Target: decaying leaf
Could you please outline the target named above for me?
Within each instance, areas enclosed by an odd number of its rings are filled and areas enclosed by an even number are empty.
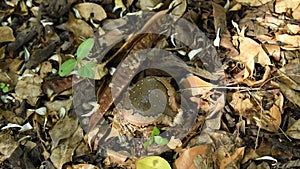
[[[299,21],[300,17],[300,5],[294,10],[292,15],[294,19],[298,19]]]
[[[280,13],[287,12],[285,11],[289,8],[293,10],[294,10],[299,6],[300,2],[299,0],[278,0],[280,1],[276,1],[275,7],[275,11],[276,13]]]
[[[72,135],[73,135],[77,128],[78,124],[78,119],[73,117],[65,117],[65,118],[59,121],[49,132],[50,136],[52,140],[52,146],[55,147],[58,145],[60,140],[68,138]]]
[[[296,35],[280,34],[276,34],[276,40],[277,40],[283,43],[284,44],[285,44],[287,45],[283,47],[285,47],[297,49],[300,49],[300,35]]]
[[[256,42],[250,38],[239,36],[238,39],[240,44],[239,47],[240,51],[240,55],[233,57],[233,58],[242,62],[245,64],[247,72],[246,70],[244,74],[244,79],[245,79],[252,76],[254,71],[255,67],[254,68],[255,63],[259,63],[263,66],[271,65],[271,62],[269,57],[265,52],[261,46],[261,45]]]
[[[12,155],[19,145],[20,144],[13,139],[13,138],[10,134],[1,132],[0,135],[1,139],[0,140],[0,161],[1,163],[5,161],[4,160],[8,159]]]
[[[226,12],[224,8],[220,5],[216,3],[212,2],[213,8],[214,22],[215,30],[216,33],[219,28],[221,33],[222,34],[227,28],[226,16]]]
[[[181,83],[182,85],[185,89],[186,90],[190,91],[192,96],[201,95],[205,95],[213,88],[213,84],[210,83],[203,80],[197,76],[193,75],[190,75],[182,80]]]
[[[237,166],[239,166],[241,161],[242,160],[244,155],[245,147],[241,147],[239,148],[232,154],[228,157],[225,158],[221,160],[220,165],[220,169],[233,168],[237,167],[238,168]]]
[[[295,123],[290,126],[286,132],[287,135],[292,138],[296,139],[300,139],[300,131],[299,133],[300,129],[300,119],[295,122]]]
[[[170,5],[169,9],[170,8],[172,8],[174,6],[179,5],[174,9],[173,9],[171,13],[176,16],[182,16],[186,10],[187,6],[187,4],[186,0],[174,0]]]
[[[26,100],[27,100],[28,103],[34,106],[37,102],[39,98],[42,94],[42,92],[41,88],[43,80],[41,77],[29,70],[26,70],[23,74],[21,79],[17,82],[15,89],[16,95],[20,98]]]
[[[176,168],[181,169],[188,169],[186,168],[193,169],[197,169],[195,162],[196,161],[194,161],[197,156],[201,156],[201,157],[206,159],[207,160],[203,162],[206,163],[207,167],[212,161],[211,154],[210,154],[212,150],[210,145],[200,145],[186,150],[180,155],[178,159],[175,160],[175,164]]]
[[[87,2],[83,3],[81,3],[74,6],[74,8],[78,10],[82,17],[87,21],[91,18],[92,18],[97,21],[101,21],[107,17],[106,13],[103,8],[99,4]],[[93,16],[93,17],[90,16],[94,15]]]
[[[271,132],[275,132],[279,129],[281,122],[281,109],[280,105],[272,104],[269,110],[262,110],[262,105],[258,104],[261,103],[263,98],[266,97],[264,98],[271,97],[265,93],[260,93],[252,92],[251,95],[254,98],[247,98],[246,94],[239,93],[235,93],[233,94],[231,104],[237,112],[251,121],[258,126],[266,130]],[[275,90],[270,93],[276,96],[277,91],[279,90]],[[277,99],[275,96],[275,100],[279,100],[283,98],[282,97],[278,97]]]
[[[260,6],[267,3],[273,1],[271,0],[235,0],[239,3],[244,4],[252,6]]]
[[[67,167],[66,169],[98,169],[100,168],[96,166],[91,164],[76,164],[78,165],[73,165],[69,168]]]
[[[296,90],[295,90],[292,88],[291,87],[289,84],[283,83],[279,83],[279,85],[280,89],[285,97],[290,101],[296,105],[300,106],[300,92]]]
[[[72,157],[78,145],[83,138],[83,129],[77,125],[75,124],[73,124],[73,126],[75,130],[70,132],[71,133],[66,133],[69,137],[58,145],[52,152],[50,158],[53,164],[56,168],[62,168],[62,166],[66,163],[70,161],[72,161]],[[77,121],[74,123],[78,123]],[[70,125],[72,124],[67,124]]]
[[[90,25],[85,22],[84,20],[76,19],[75,19],[71,14],[67,23],[67,27],[70,31],[74,33],[75,37],[80,38],[78,37],[83,37],[88,38],[93,36],[94,34],[93,30]]]
[[[1,26],[0,29],[1,34],[0,39],[0,43],[4,42],[8,42],[15,41],[15,38],[13,34],[13,31],[10,27],[6,26]]]

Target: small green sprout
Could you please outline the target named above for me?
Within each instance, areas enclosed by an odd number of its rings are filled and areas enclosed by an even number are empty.
[[[70,59],[64,62],[61,66],[59,70],[59,74],[61,77],[69,75],[75,68],[77,65],[81,65],[80,66],[77,72],[79,76],[86,78],[93,78],[95,73],[93,69],[95,67],[96,63],[92,61],[84,62],[83,63],[83,59],[87,57],[91,51],[94,45],[94,39],[90,38],[88,39],[87,39],[78,46],[76,53],[76,59]]]
[[[9,90],[9,85],[2,82],[0,83],[0,87],[2,90],[2,92],[7,93]]]
[[[158,135],[160,135],[160,131],[155,125],[154,127],[151,134],[151,138],[147,141],[144,143],[144,147],[146,147],[146,148],[150,146],[154,142],[160,146],[164,146],[165,145],[169,143],[167,142],[169,142],[167,138],[164,138]]]

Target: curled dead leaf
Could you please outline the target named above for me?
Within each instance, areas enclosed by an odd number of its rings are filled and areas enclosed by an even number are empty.
[[[254,68],[255,70],[254,64],[257,63],[261,64],[263,66],[271,65],[271,62],[269,57],[263,49],[262,46],[255,41],[250,38],[240,36],[238,39],[240,44],[239,47],[240,51],[240,55],[234,57],[232,58],[240,61],[245,64],[246,70],[244,74],[244,79],[245,79],[252,76],[253,74]]]
[[[176,159],[175,163],[175,167],[179,169],[188,169],[186,168],[193,169],[197,169],[197,167],[194,161],[194,160],[197,156],[201,156],[206,157],[209,162],[207,163],[210,163],[212,159],[213,158],[210,158],[212,154],[211,153],[211,146],[209,145],[201,145],[188,149],[181,154],[178,159]]]
[[[276,13],[280,13],[287,12],[285,11],[289,8],[293,10],[291,11],[293,11],[299,6],[300,2],[299,0],[278,0],[280,1],[276,1],[275,7],[275,11]]]
[[[15,38],[13,34],[13,31],[10,27],[6,26],[1,26],[0,29],[1,34],[0,39],[0,43],[5,42],[10,42],[15,41]]]
[[[94,3],[84,2],[86,3],[81,3],[74,6],[74,8],[78,10],[81,15],[86,21],[89,20],[92,15],[94,20],[101,21],[107,17],[105,10],[99,5],[95,3]]]
[[[190,91],[192,96],[201,95],[205,95],[213,88],[213,84],[210,83],[203,80],[197,76],[193,75],[189,75],[189,76],[182,80],[181,83],[184,88]]]
[[[286,132],[287,135],[292,138],[296,139],[300,139],[300,131],[299,133],[300,129],[300,119],[295,122],[295,123],[290,126]]]
[[[244,4],[251,6],[260,6],[267,3],[273,1],[271,0],[235,0],[239,3]]]
[[[74,33],[75,37],[80,38],[78,37],[83,37],[88,38],[93,36],[94,34],[93,30],[90,25],[85,22],[84,20],[76,19],[70,15],[69,19],[67,23],[67,27],[70,31]]]
[[[233,154],[228,157],[225,158],[221,160],[220,165],[220,169],[233,168],[237,167],[240,163],[244,156],[245,147],[241,147],[237,149]]]

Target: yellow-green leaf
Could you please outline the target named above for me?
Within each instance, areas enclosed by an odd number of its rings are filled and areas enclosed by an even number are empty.
[[[79,45],[79,46],[76,52],[77,56],[77,60],[78,59],[82,60],[83,59],[87,56],[88,56],[88,55],[92,49],[94,45],[94,39],[90,38],[88,39],[87,39]]]
[[[136,169],[171,169],[171,167],[168,162],[164,159],[158,156],[149,156],[138,160],[136,163]]]

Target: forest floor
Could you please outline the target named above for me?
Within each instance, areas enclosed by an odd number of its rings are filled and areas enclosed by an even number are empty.
[[[166,0],[122,0],[2,0],[0,4],[0,130],[0,168],[78,169],[107,168],[135,168],[139,169],[156,168],[198,169],[231,168],[256,169],[287,168],[300,168],[300,0]]]

